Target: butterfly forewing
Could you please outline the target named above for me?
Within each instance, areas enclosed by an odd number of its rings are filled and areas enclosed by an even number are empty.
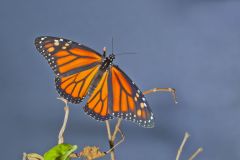
[[[111,85],[110,87],[112,91],[111,95],[112,105],[111,111],[113,116],[121,118],[132,121],[143,127],[145,127],[149,128],[154,127],[154,119],[153,114],[150,107],[149,106],[147,101],[143,94],[138,88],[132,80],[118,67],[114,65],[110,68],[111,78],[109,81],[111,81]]]
[[[42,36],[44,37],[39,37],[35,39],[35,44],[37,49],[46,59],[56,75],[55,81],[57,90],[60,95],[64,98],[68,100],[68,102],[76,103],[80,103],[83,98],[87,95],[90,85],[98,71],[99,67],[102,62],[102,56],[97,52],[90,48],[67,39],[52,37],[48,36],[46,37]]]
[[[45,58],[48,62],[51,68],[52,68],[56,75],[62,77],[71,75],[79,72],[93,67],[101,63],[102,61],[102,56],[97,52],[81,44],[65,39],[61,38],[51,37],[47,36],[49,37],[39,37],[35,39],[35,44],[37,49]]]

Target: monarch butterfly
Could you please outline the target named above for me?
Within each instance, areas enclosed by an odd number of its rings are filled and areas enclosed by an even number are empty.
[[[47,36],[43,36],[35,38],[35,45],[37,49],[45,58],[56,75],[55,79],[56,89],[60,96],[67,100],[69,102],[77,104],[81,102],[86,96],[89,96],[86,104],[84,107],[84,111],[93,118],[99,121],[103,121],[117,117],[132,121],[143,127],[149,128],[154,127],[154,119],[153,114],[146,99],[143,94],[132,80],[117,66],[112,63],[115,58],[113,53],[107,57],[105,48],[102,55],[96,51],[84,45],[66,39]]]

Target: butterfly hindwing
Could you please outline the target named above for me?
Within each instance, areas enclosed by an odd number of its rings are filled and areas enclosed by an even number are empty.
[[[84,108],[84,111],[89,115],[95,119],[100,121],[104,121],[113,118],[110,113],[109,110],[109,101],[110,103],[109,96],[109,92],[108,87],[109,81],[108,76],[109,78],[109,72],[107,71],[105,71],[101,77],[96,87],[91,94],[89,99],[88,99],[87,103]]]
[[[101,63],[102,61],[102,56],[97,52],[83,45],[66,39],[47,36],[47,37],[42,36],[44,37],[39,37],[35,39],[35,45],[37,49],[46,59],[53,70],[57,76],[62,77],[68,76],[93,67]]]
[[[55,78],[56,88],[61,97],[68,100],[68,102],[75,103],[79,103],[84,99],[88,92],[88,90],[93,80],[99,69],[99,65],[94,67],[87,70],[82,71],[69,76],[63,77],[57,77]]]
[[[112,115],[116,117],[121,118],[132,121],[143,127],[145,127],[149,128],[154,127],[154,119],[153,114],[150,107],[149,106],[147,101],[143,94],[138,88],[132,80],[118,67],[114,65],[110,68],[111,78],[111,88],[112,92],[111,96],[112,102]]]

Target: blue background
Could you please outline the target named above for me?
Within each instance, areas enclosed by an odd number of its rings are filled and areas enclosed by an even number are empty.
[[[186,159],[201,145],[205,150],[197,159],[211,160],[240,159],[240,130],[239,126],[240,116],[239,96],[240,84],[239,65],[240,55],[240,2],[231,0],[151,0],[147,1],[139,0],[123,0],[119,1],[105,0],[84,1],[80,0],[43,0],[39,1],[29,0],[21,1],[1,0],[0,11],[0,49],[1,67],[0,84],[1,91],[0,96],[0,125],[1,159],[21,159],[22,152],[37,152],[42,154],[57,142],[58,131],[62,123],[63,115],[63,103],[56,99],[57,95],[54,84],[54,75],[44,58],[37,52],[33,44],[35,37],[43,35],[60,36],[85,44],[101,52],[104,46],[111,50],[111,38],[114,37],[115,52],[122,52],[133,51],[139,54],[116,57],[115,61],[138,85],[143,91],[155,87],[175,87],[177,91],[179,104],[175,106],[169,93],[159,93],[148,95],[147,98],[156,118],[156,127],[152,129],[144,129],[130,122],[123,121],[122,128],[126,136],[126,141],[116,149],[117,159],[136,159],[141,160],[150,159],[173,160],[186,130],[192,135],[184,149],[181,159]],[[87,145],[99,145],[103,151],[108,149],[107,135],[104,123],[96,122],[84,114],[82,108],[83,104],[71,106],[70,120],[65,134],[66,142],[76,144],[81,148]]]

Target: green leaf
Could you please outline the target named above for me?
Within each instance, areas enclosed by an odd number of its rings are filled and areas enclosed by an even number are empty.
[[[69,155],[74,152],[77,148],[77,146],[76,145],[66,144],[59,144],[57,145],[52,148],[47,152],[44,155],[44,160],[70,160]]]

